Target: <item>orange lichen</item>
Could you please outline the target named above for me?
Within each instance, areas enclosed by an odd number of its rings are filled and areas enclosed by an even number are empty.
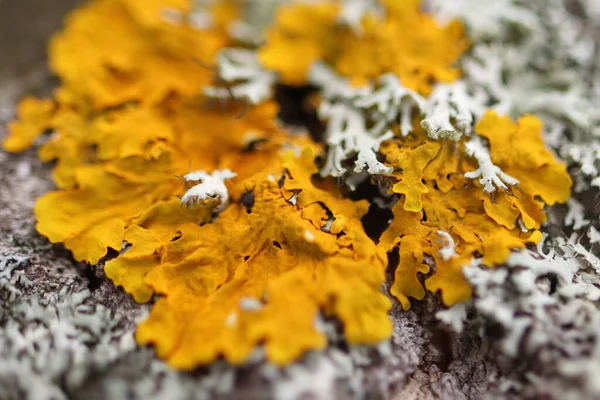
[[[426,142],[414,148],[401,149],[397,147],[392,151],[385,148],[380,150],[386,155],[388,163],[393,166],[396,172],[391,175],[397,180],[392,189],[394,193],[402,194],[405,196],[404,209],[408,211],[419,212],[422,208],[421,195],[428,193],[428,189],[422,182],[423,170],[431,160],[435,158],[439,151],[440,147],[439,143],[433,142]]]
[[[322,61],[330,65],[339,73],[359,83],[374,79],[385,73],[395,73],[402,81],[404,86],[427,95],[431,90],[431,81],[451,82],[459,76],[459,71],[453,66],[468,45],[462,24],[455,20],[444,27],[439,26],[433,17],[422,12],[420,1],[411,0],[398,2],[384,1],[385,17],[368,14],[363,18],[361,33],[339,23],[340,5],[335,1],[312,4],[297,3],[280,9],[273,27],[268,31],[266,43],[259,53],[260,60],[266,68],[278,72],[282,81],[287,84],[296,85],[306,84],[310,69],[315,62]]]
[[[152,312],[149,319],[140,326],[137,339],[142,343],[155,343],[158,353],[166,355],[173,366],[186,369],[211,361],[221,354],[232,363],[244,362],[258,343],[264,342],[268,358],[278,364],[289,363],[307,350],[322,348],[326,343],[324,333],[317,330],[314,324],[320,308],[327,315],[338,317],[344,324],[346,338],[351,343],[377,343],[390,335],[391,325],[386,312],[390,303],[379,290],[385,267],[384,259],[373,244],[357,252],[347,252],[345,237],[318,229],[303,217],[300,206],[287,201],[277,183],[266,177],[252,187],[254,202],[250,211],[237,199],[213,223],[200,226],[189,224],[180,227],[182,237],[173,243],[166,242],[161,252],[162,263],[147,274],[143,282],[167,297]],[[162,321],[170,318],[172,326],[164,326]],[[253,307],[244,306],[248,301]],[[196,346],[200,340],[204,346]]]
[[[425,281],[426,289],[433,291],[441,290],[444,304],[450,305],[470,298],[471,290],[462,273],[462,268],[481,255],[483,264],[492,267],[506,261],[512,249],[523,248],[527,242],[537,243],[542,238],[539,229],[546,218],[543,206],[558,201],[565,202],[570,194],[571,181],[563,163],[558,162],[544,146],[541,136],[541,122],[533,116],[525,116],[515,123],[507,117],[499,117],[490,110],[477,124],[476,131],[490,140],[492,160],[506,172],[523,181],[509,192],[486,194],[479,183],[468,180],[460,175],[474,168],[465,151],[463,142],[445,142],[430,144],[420,130],[406,138],[398,138],[385,144],[381,149],[390,165],[394,167],[391,191],[402,195],[402,200],[394,206],[394,220],[382,237],[379,246],[390,252],[399,243],[400,258],[391,292],[407,309],[410,305],[408,297],[422,299],[425,293],[418,279],[419,274],[427,274],[430,269],[423,262],[423,254],[431,255],[436,269]],[[455,256],[444,260],[440,255],[441,240],[438,231],[449,233],[455,242]],[[552,177],[535,179],[551,170]],[[535,200],[538,195],[543,201]]]
[[[218,79],[213,66],[217,52],[234,42],[228,35],[227,24],[239,16],[234,1],[218,2],[205,12],[214,17],[209,29],[191,25],[192,0],[95,0],[71,14],[63,31],[53,38],[50,47],[51,66],[62,82],[52,100],[24,99],[3,147],[10,151],[25,151],[46,129],[54,132],[38,150],[41,160],[57,162],[52,174],[58,189],[41,197],[35,207],[38,231],[55,243],[63,243],[76,260],[96,264],[113,250],[120,253],[105,263],[106,275],[142,303],[159,296],[147,320],[140,324],[136,337],[140,344],[154,344],[158,354],[176,368],[191,369],[222,357],[234,364],[244,363],[257,346],[264,345],[268,360],[283,365],[327,345],[327,335],[319,329],[319,317],[335,318],[342,323],[346,341],[351,344],[375,344],[391,336],[392,326],[387,313],[392,303],[381,290],[388,260],[385,253],[398,250],[400,258],[390,292],[408,309],[411,298],[423,299],[427,290],[440,292],[445,305],[469,299],[471,290],[461,270],[476,257],[489,267],[505,262],[511,250],[540,240],[539,226],[546,218],[542,206],[567,200],[571,183],[565,169],[542,144],[540,121],[529,115],[515,123],[490,112],[476,125],[476,132],[489,140],[492,161],[521,183],[507,192],[485,193],[480,184],[462,176],[476,166],[465,150],[465,141],[432,141],[418,128],[410,136],[394,138],[381,146],[381,159],[395,171],[382,181],[389,185],[389,194],[399,198],[393,209],[394,219],[376,245],[361,224],[372,204],[347,198],[334,179],[319,178],[319,167],[325,149],[305,134],[290,134],[277,121],[278,106],[273,100],[251,106],[227,99],[211,107],[202,90]],[[434,81],[450,82],[459,76],[453,65],[467,46],[462,26],[456,21],[443,28],[420,10],[420,2],[384,0],[385,16],[366,14],[358,30],[339,23],[341,5],[334,1],[283,6],[258,56],[265,67],[279,73],[282,84],[304,85],[311,66],[321,60],[357,84],[393,72],[408,87],[426,95]],[[208,172],[227,169],[228,178],[217,182],[225,194],[183,204],[177,197],[201,184],[184,176],[195,170]],[[182,17],[169,23],[164,13]]]
[[[203,86],[211,83],[212,73],[205,65],[211,64],[218,50],[229,43],[229,38],[217,27],[201,32],[188,24],[174,25],[162,20],[162,13],[170,8],[185,11],[190,8],[191,0],[165,1],[153,1],[149,8],[146,2],[137,0],[98,0],[89,3],[71,13],[67,20],[65,29],[51,40],[49,53],[52,70],[60,77],[63,83],[62,91],[67,93],[71,100],[84,101],[95,109],[115,106],[130,101],[135,101],[150,105],[158,104],[173,93],[190,96],[200,93]]]
[[[276,121],[278,106],[270,101],[247,108],[229,100],[210,108],[201,89],[214,80],[216,72],[202,64],[211,64],[217,51],[230,42],[223,25],[233,15],[231,8],[215,6],[216,25],[209,30],[198,30],[184,22],[170,26],[159,14],[167,9],[186,15],[190,9],[190,1],[96,0],[70,15],[66,28],[51,41],[50,54],[52,67],[63,81],[53,100],[25,99],[4,148],[22,152],[46,129],[54,132],[38,152],[43,160],[56,160],[54,178],[59,190],[41,196],[36,205],[37,229],[52,242],[63,243],[76,260],[97,264],[112,248],[120,254],[105,264],[105,274],[140,302],[150,301],[156,293],[162,295],[137,333],[138,343],[154,343],[159,355],[176,368],[192,369],[222,356],[232,363],[243,363],[257,345],[264,344],[268,359],[282,365],[299,358],[305,351],[324,348],[328,340],[316,323],[322,315],[340,319],[349,344],[375,344],[391,336],[390,301],[381,290],[387,256],[365,234],[360,221],[370,207],[367,201],[350,201],[340,194],[334,181],[312,178],[318,171],[314,157],[323,150],[305,135],[288,136]],[[210,201],[185,209],[177,197],[189,189],[181,177],[194,170],[210,171],[221,168],[228,168],[238,175],[226,182],[231,204],[215,219]]]
[[[490,110],[475,127],[475,131],[489,140],[492,160],[506,173],[518,179],[520,191],[534,197],[538,196],[547,204],[551,205],[557,202],[562,203],[566,202],[570,196],[571,179],[566,170],[566,166],[562,163],[557,163],[553,154],[545,147],[542,135],[542,123],[537,117],[530,115],[520,118],[517,123],[511,121],[509,117],[501,117]]]
[[[39,151],[44,160],[59,159],[54,176],[59,187],[67,190],[47,194],[38,201],[35,210],[38,219],[37,230],[54,242],[63,242],[77,260],[95,263],[106,254],[108,247],[120,248],[125,228],[131,220],[159,201],[166,200],[184,191],[183,184],[176,176],[182,176],[192,169],[216,169],[221,157],[231,151],[241,151],[246,145],[247,135],[257,138],[278,135],[273,117],[277,110],[271,102],[252,109],[244,119],[235,119],[235,110],[223,113],[192,105],[180,105],[177,111],[162,115],[163,111],[140,108],[133,108],[107,112],[94,117],[86,118],[69,110],[55,116],[55,134]],[[113,221],[108,230],[97,231],[99,222]],[[75,214],[79,218],[71,222]]]
[[[46,130],[50,128],[51,124],[51,120],[55,106],[53,101],[45,99],[38,99],[31,97],[25,97],[19,105],[17,112],[18,119],[9,123],[8,127],[9,135],[5,140],[3,144],[5,150],[13,152],[18,152],[23,151],[31,147],[37,138]]]

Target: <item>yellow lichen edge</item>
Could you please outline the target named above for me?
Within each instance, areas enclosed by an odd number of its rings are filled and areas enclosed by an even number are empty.
[[[541,239],[540,226],[546,220],[543,205],[567,201],[570,196],[571,179],[564,163],[558,161],[544,146],[541,121],[533,115],[523,116],[516,123],[489,110],[475,126],[475,132],[489,140],[492,161],[506,173],[518,179],[520,183],[506,192],[485,193],[479,183],[465,178],[463,174],[476,168],[465,152],[464,143],[451,141],[429,142],[422,131],[405,138],[398,138],[384,144],[381,149],[389,165],[394,167],[391,191],[403,195],[393,210],[394,221],[382,237],[378,246],[389,252],[399,245],[400,258],[391,292],[402,304],[405,309],[410,307],[409,297],[423,299],[425,291],[419,280],[419,274],[428,275],[431,267],[424,260],[425,255],[432,257],[435,270],[425,279],[425,287],[431,291],[440,291],[444,304],[449,305],[468,300],[472,294],[461,270],[470,264],[472,259],[481,257],[484,265],[491,267],[504,263],[513,249],[525,247],[526,243],[538,243]],[[442,235],[440,231],[450,236],[451,242]]]
[[[18,106],[17,113],[18,120],[12,121],[7,126],[9,134],[3,143],[4,150],[11,152],[21,152],[31,147],[39,136],[43,134],[50,126],[50,118],[54,111],[55,106],[53,101],[48,99],[39,99],[31,97],[24,97]]]

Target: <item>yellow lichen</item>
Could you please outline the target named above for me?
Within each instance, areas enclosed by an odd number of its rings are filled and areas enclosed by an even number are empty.
[[[360,32],[339,23],[340,6],[336,0],[313,4],[296,3],[280,9],[273,27],[268,31],[266,43],[259,53],[260,60],[265,67],[279,73],[282,81],[287,84],[296,85],[306,84],[310,68],[318,61],[323,61],[332,66],[337,72],[358,84],[374,79],[385,73],[393,73],[400,77],[404,86],[424,94],[430,93],[432,81],[451,82],[459,76],[459,71],[453,66],[468,45],[462,24],[455,20],[444,27],[439,26],[431,15],[422,12],[420,1],[411,0],[398,2],[384,1],[385,17],[367,14],[362,22],[362,28]]]
[[[291,362],[308,350],[322,349],[328,342],[325,333],[318,330],[318,318],[337,317],[342,323],[347,341],[353,344],[375,344],[391,336],[391,323],[386,313],[392,304],[381,290],[386,262],[386,254],[367,237],[359,220],[368,210],[368,202],[344,199],[333,181],[311,179],[318,171],[314,157],[323,150],[304,135],[291,137],[281,130],[276,119],[278,105],[269,101],[247,108],[229,100],[211,107],[201,95],[203,87],[215,80],[215,72],[204,64],[212,64],[217,51],[230,42],[223,25],[234,13],[223,4],[213,8],[217,23],[211,30],[197,30],[186,23],[171,25],[161,19],[163,11],[188,13],[190,1],[97,0],[72,13],[64,30],[53,39],[49,49],[52,68],[63,81],[53,100],[25,99],[4,147],[11,151],[24,151],[46,129],[54,132],[38,152],[43,160],[57,160],[53,175],[59,190],[41,196],[36,205],[37,229],[52,242],[63,243],[76,260],[97,264],[112,248],[121,254],[106,263],[105,274],[140,302],[150,301],[156,293],[162,295],[136,333],[139,344],[153,343],[159,355],[176,368],[190,369],[223,356],[232,363],[243,363],[257,345],[264,344],[268,358],[279,365]],[[188,189],[181,177],[194,170],[210,170],[229,168],[238,175],[226,182],[232,204],[215,219],[210,204],[184,208],[177,197]]]
[[[201,92],[201,88],[211,82],[212,72],[204,66],[211,63],[218,50],[229,43],[229,39],[216,27],[209,31],[200,32],[188,24],[174,25],[161,21],[162,13],[170,8],[186,11],[192,3],[188,0],[172,1],[153,1],[151,5],[139,0],[95,0],[76,10],[68,17],[65,29],[51,40],[49,53],[52,70],[62,79],[64,91],[68,92],[71,100],[80,102],[82,100],[95,109],[120,105],[131,100],[150,105],[160,103],[173,93],[189,96],[193,96]]]
[[[566,166],[562,163],[557,163],[554,156],[545,146],[542,135],[542,123],[537,117],[530,115],[520,118],[517,123],[511,121],[509,117],[501,117],[491,111],[484,115],[475,127],[475,131],[489,140],[492,159],[504,172],[518,179],[521,192],[534,197],[539,196],[546,204],[563,203],[569,199],[570,195],[571,178],[566,171]]]
[[[16,153],[30,147],[45,130],[53,132],[39,150],[40,160],[57,162],[52,174],[58,189],[41,197],[35,207],[38,231],[55,243],[63,243],[76,260],[96,264],[112,252],[119,253],[105,263],[106,275],[142,303],[158,297],[147,320],[141,323],[135,336],[140,344],[154,344],[158,355],[177,368],[192,369],[223,357],[234,365],[246,362],[255,348],[263,344],[269,361],[283,365],[327,345],[327,335],[318,329],[320,317],[340,320],[348,344],[374,344],[391,337],[390,300],[381,290],[388,260],[385,253],[397,250],[400,257],[390,292],[408,309],[411,298],[422,299],[427,291],[441,291],[442,300],[448,305],[468,299],[472,291],[461,270],[476,257],[489,267],[505,262],[511,250],[540,240],[539,228],[546,218],[543,205],[568,200],[571,182],[565,169],[543,145],[540,121],[530,115],[515,122],[488,112],[474,130],[489,140],[493,162],[521,182],[509,192],[485,193],[480,184],[462,176],[477,166],[467,154],[464,141],[430,141],[418,127],[409,137],[396,137],[381,146],[381,159],[395,170],[381,181],[398,200],[392,210],[395,217],[376,245],[361,224],[371,205],[367,200],[350,200],[335,180],[318,176],[325,149],[305,134],[290,134],[277,121],[278,106],[273,100],[250,106],[228,99],[213,105],[201,93],[216,80],[215,55],[234,42],[228,33],[229,24],[240,14],[235,1],[218,1],[205,11],[214,18],[208,29],[191,25],[192,0],[94,0],[71,14],[64,30],[52,39],[49,52],[51,66],[62,82],[52,100],[24,99],[3,147]],[[324,62],[357,84],[386,73],[395,73],[405,86],[427,96],[434,81],[450,82],[460,75],[454,64],[467,45],[461,23],[454,22],[443,28],[420,9],[420,1],[383,0],[384,16],[366,14],[359,29],[340,24],[340,4],[334,0],[313,4],[295,3],[280,7],[275,24],[268,29],[266,44],[256,51],[263,66],[279,73],[279,83],[304,86],[313,63]],[[227,169],[236,174],[223,182],[230,202],[215,210],[218,199],[210,198],[186,208],[178,198],[193,185],[182,177],[196,169],[208,172]],[[166,15],[179,15],[179,20],[167,22]]]
[[[394,220],[382,237],[379,246],[389,252],[399,243],[400,258],[391,292],[407,309],[410,305],[408,297],[422,299],[425,293],[418,279],[419,274],[427,274],[430,269],[423,262],[423,254],[429,254],[434,261],[435,272],[425,280],[427,290],[442,292],[442,300],[448,305],[467,300],[470,296],[471,290],[462,273],[462,268],[470,264],[471,260],[481,256],[484,265],[492,267],[506,262],[512,249],[523,248],[527,242],[536,243],[542,238],[539,229],[546,218],[543,208],[545,204],[566,201],[570,194],[571,181],[564,164],[557,161],[545,147],[541,135],[541,122],[533,116],[522,117],[516,124],[507,117],[500,117],[490,111],[476,124],[476,131],[490,140],[492,161],[521,182],[509,192],[486,194],[479,183],[466,179],[461,175],[473,169],[462,142],[443,141],[434,145],[429,143],[422,132],[418,131],[406,138],[397,138],[385,144],[381,150],[386,156],[387,162],[393,167],[391,191],[402,195],[402,200],[393,208]],[[445,260],[440,255],[440,238],[438,231],[449,233],[455,242],[455,257]],[[537,200],[538,195],[543,201]]]
[[[440,147],[439,143],[433,142],[426,142],[414,148],[401,149],[397,147],[393,150],[384,148],[380,149],[386,155],[388,163],[397,171],[391,175],[399,181],[393,185],[392,189],[394,193],[403,194],[405,197],[404,208],[408,211],[419,212],[422,208],[421,195],[428,193],[428,189],[422,182],[423,170],[431,160],[435,158],[439,151]]]
[[[18,119],[9,123],[8,127],[9,135],[5,140],[3,144],[5,150],[12,152],[20,152],[25,150],[32,146],[35,141],[45,130],[50,128],[51,124],[51,119],[54,112],[54,102],[46,99],[38,99],[31,97],[25,97],[20,103],[17,112]]]
[[[316,330],[314,323],[320,308],[328,315],[336,316],[343,322],[346,338],[351,343],[377,343],[391,334],[391,325],[387,315],[389,300],[378,290],[386,267],[373,242],[363,253],[347,252],[345,240],[332,233],[324,232],[302,217],[301,208],[288,202],[275,182],[266,178],[252,188],[254,203],[250,211],[239,200],[230,205],[213,223],[200,226],[189,224],[180,227],[182,237],[173,243],[167,242],[162,250],[162,263],[150,271],[143,281],[157,292],[166,295],[160,307],[155,307],[147,321],[140,325],[138,340],[142,343],[154,343],[159,354],[165,354],[173,366],[186,369],[211,361],[221,354],[232,363],[240,363],[247,359],[255,345],[264,341],[268,358],[277,364],[285,364],[295,359],[307,350],[322,348],[326,343],[324,333]],[[166,313],[172,321],[172,327],[162,325]],[[204,346],[196,346],[200,340]]]

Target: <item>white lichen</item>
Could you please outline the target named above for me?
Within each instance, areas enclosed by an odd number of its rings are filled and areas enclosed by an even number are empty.
[[[356,155],[353,172],[359,173],[364,170],[373,175],[384,175],[392,172],[393,168],[385,165],[377,160],[377,152],[382,142],[393,137],[393,133],[390,129],[377,136],[373,136],[367,127],[367,120],[362,112],[351,106],[341,103],[331,103],[323,101],[319,108],[319,116],[327,122],[325,141],[329,148],[325,165],[321,171],[321,175],[338,177],[344,175],[347,171],[342,162]]]
[[[322,97],[330,101],[337,100],[349,103],[353,103],[355,99],[368,94],[373,90],[371,86],[361,87],[356,87],[352,86],[349,80],[336,73],[332,68],[321,62],[317,62],[312,67],[309,72],[308,80],[310,84],[318,88]]]
[[[447,309],[442,310],[438,311],[435,315],[436,319],[452,328],[452,330],[458,333],[462,333],[464,329],[465,324],[467,321],[467,313],[468,303],[459,303]]]
[[[206,87],[204,90],[205,95],[212,98],[225,99],[231,98],[244,100],[251,104],[258,104],[271,98],[273,87],[276,81],[276,74],[266,70],[259,64],[256,53],[250,50],[238,48],[228,48],[221,52],[218,59],[218,75],[221,80],[229,86],[224,87],[214,86]]]
[[[248,311],[252,312],[261,310],[263,308],[263,304],[258,300],[254,298],[248,297],[244,297],[240,299],[239,304],[241,309],[245,311]]]
[[[382,6],[378,0],[342,0],[341,5],[341,9],[339,17],[339,22],[347,25],[351,27],[355,33],[360,35],[363,31],[362,26],[362,22],[365,16],[370,14],[373,15],[381,16],[384,11]]]
[[[467,92],[467,88],[464,81],[459,80],[451,84],[440,84],[436,85],[426,104],[424,108],[424,117],[421,122],[421,125],[432,139],[448,139],[456,141],[460,139],[463,135],[468,135],[472,132],[474,110],[473,101]]]
[[[225,208],[229,199],[229,193],[224,181],[237,175],[226,168],[225,170],[215,170],[212,174],[204,171],[197,171],[187,174],[183,178],[188,183],[194,183],[194,185],[185,192],[181,199],[182,204],[189,208],[205,201],[214,201],[218,204],[215,207],[215,212],[220,212]]]
[[[524,30],[533,30],[538,29],[540,21],[534,11],[514,0],[496,0],[492,2],[484,2],[477,0],[429,0],[427,3],[432,11],[442,23],[446,23],[453,19],[457,18],[465,22],[469,29],[470,39],[480,41],[496,36],[500,33],[504,33],[512,26],[516,26]]]
[[[564,218],[564,222],[565,226],[571,226],[573,229],[578,230],[588,225],[591,222],[585,218],[585,208],[582,203],[571,197],[567,202],[568,211]]]
[[[483,190],[488,193],[494,192],[498,188],[503,190],[507,190],[511,187],[516,185],[520,182],[515,178],[505,173],[497,166],[493,164],[488,150],[484,145],[480,137],[475,136],[465,143],[465,148],[468,155],[476,159],[480,168],[466,173],[463,175],[470,179],[475,179],[479,178],[479,182],[483,185]]]
[[[264,40],[264,35],[267,27],[272,23],[274,15],[278,7],[294,0],[238,0],[240,8],[240,18],[232,22],[228,27],[229,34],[238,41],[244,43],[251,45],[260,45]]]
[[[592,244],[600,243],[600,231],[593,226],[590,226],[589,231],[588,229],[587,235],[590,241],[590,244],[594,245]]]
[[[371,118],[376,121],[372,129],[373,132],[383,132],[388,129],[389,125],[395,122],[399,122],[400,126],[400,131],[403,136],[407,136],[413,129],[413,124],[412,117],[415,110],[419,112],[425,108],[425,99],[415,92],[403,86],[399,78],[392,73],[383,75],[377,79],[378,87],[372,91],[360,94],[354,101],[355,105],[360,108],[371,111]]]
[[[186,25],[199,30],[206,30],[212,28],[214,25],[214,19],[210,9],[214,2],[214,0],[194,0],[192,4],[191,12],[184,13],[177,9],[170,7],[163,8],[162,14],[163,20],[168,23],[175,25]]]
[[[440,230],[436,231],[440,237],[443,241],[443,245],[439,250],[440,255],[444,261],[447,261],[454,257],[458,255],[455,248],[456,244],[452,236],[447,232]]]

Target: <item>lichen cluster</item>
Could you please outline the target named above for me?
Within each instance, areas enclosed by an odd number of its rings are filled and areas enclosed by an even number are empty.
[[[462,267],[480,254],[483,264],[490,267],[504,263],[510,255],[511,249],[524,248],[527,243],[538,243],[541,238],[540,226],[547,219],[542,206],[568,200],[570,179],[563,164],[555,162],[552,154],[543,147],[540,121],[532,116],[523,117],[516,123],[506,117],[500,118],[493,112],[488,112],[475,126],[475,132],[489,139],[492,160],[521,182],[510,190],[491,194],[484,192],[480,183],[474,183],[464,176],[475,168],[462,142],[433,142],[422,138],[414,141],[398,139],[386,142],[381,149],[388,163],[394,167],[392,192],[402,194],[404,199],[393,206],[394,221],[382,237],[381,244],[388,252],[395,244],[400,243],[400,259],[391,291],[408,309],[408,297],[423,298],[425,293],[418,279],[418,273],[428,274],[430,268],[424,261],[424,255],[429,255],[435,259],[436,270],[424,284],[431,291],[441,290],[444,303],[450,305],[468,300],[472,291],[462,275]],[[514,145],[515,141],[531,144],[523,147]]]
[[[158,354],[176,368],[191,369],[222,357],[234,364],[246,363],[255,348],[264,345],[267,358],[275,364],[288,364],[310,351],[328,346],[323,320],[339,320],[348,344],[376,344],[389,338],[393,329],[387,313],[396,299],[406,309],[428,291],[440,292],[446,306],[469,300],[472,290],[462,268],[480,261],[489,268],[505,263],[513,250],[541,240],[540,226],[546,221],[544,206],[568,201],[572,178],[543,142],[541,120],[530,114],[516,120],[477,108],[462,81],[458,62],[469,43],[460,20],[443,25],[422,10],[420,2],[383,0],[359,9],[353,1],[275,2],[273,22],[247,27],[253,2],[232,1],[194,2],[186,0],[95,0],[73,12],[50,45],[50,64],[61,83],[51,99],[24,98],[3,147],[8,151],[21,152],[40,140],[39,158],[57,162],[52,173],[58,190],[40,197],[35,207],[38,231],[54,243],[63,243],[76,260],[96,264],[105,258],[105,274],[141,303],[156,299],[149,317],[137,327],[137,343],[154,345]],[[274,87],[312,87],[304,103],[305,111],[318,115],[325,134],[322,142],[281,122]],[[363,224],[371,208],[380,206],[390,208],[394,218],[380,237],[368,236]],[[360,200],[360,183],[377,187],[379,194]],[[386,267],[395,267],[393,282],[386,282]],[[240,28],[259,33],[257,37],[240,37]],[[396,250],[400,255],[397,267],[391,260]]]

